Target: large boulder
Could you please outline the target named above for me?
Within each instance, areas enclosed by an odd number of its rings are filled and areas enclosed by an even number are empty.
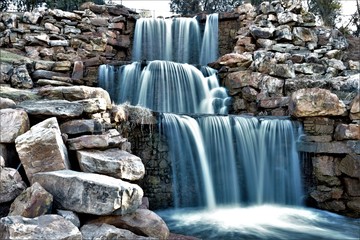
[[[290,100],[289,107],[290,114],[296,117],[301,117],[324,116],[340,116],[346,113],[346,109],[345,105],[336,95],[325,89],[315,88],[308,89],[301,89],[293,93]]]
[[[62,138],[57,119],[54,117],[43,121],[35,125],[27,132],[16,138],[15,143],[16,149],[19,155],[21,162],[30,181],[35,173],[56,170],[69,169],[70,167],[67,150]]]
[[[70,170],[61,170],[59,171],[45,172],[34,175],[34,181],[38,182],[49,192],[54,196],[54,200],[59,204],[61,208],[78,212],[97,215],[116,214],[124,214],[133,212],[142,204],[143,191],[138,185],[129,183],[112,177],[98,174],[78,172]]]
[[[18,109],[0,109],[0,142],[3,143],[14,143],[16,138],[17,137],[22,134],[29,130],[30,126],[30,124],[29,119],[27,114],[24,110]]]
[[[53,200],[53,196],[49,193],[39,184],[35,182],[32,186],[23,191],[14,201],[11,205],[9,215],[18,215],[29,218],[32,218],[40,216],[50,212],[52,207]]]
[[[134,213],[121,216],[103,216],[89,222],[93,224],[101,224],[106,223],[122,229],[127,229],[136,234],[144,236],[153,237],[160,239],[167,239],[169,236],[169,230],[167,226],[160,216],[153,212],[147,209],[138,209]]]
[[[16,169],[10,168],[6,168],[0,167],[0,203],[3,203],[11,201],[17,197],[19,195],[20,195],[23,190],[26,189],[26,185],[23,181],[20,175]]]
[[[80,167],[82,171],[87,172],[104,174],[110,176],[117,178],[122,179],[133,181],[143,178],[145,172],[145,168],[140,158],[134,155],[122,150],[118,149],[109,149],[104,151],[94,150],[85,150],[77,151],[77,155]]]
[[[33,218],[27,218],[19,216],[10,216],[4,217],[0,219],[0,239],[42,239],[81,240],[82,238],[81,233],[77,227],[69,221],[58,215],[44,215],[39,217]]]
[[[105,223],[100,225],[94,224],[86,224],[81,227],[81,231],[83,238],[83,240],[104,239],[122,239],[141,240],[148,240],[153,239],[155,238],[151,238],[137,235],[128,230],[124,229],[117,228],[114,226]]]

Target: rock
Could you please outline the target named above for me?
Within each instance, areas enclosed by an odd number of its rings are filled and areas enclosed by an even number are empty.
[[[102,133],[103,129],[103,127],[99,121],[94,119],[86,119],[82,120],[71,120],[61,124],[60,127],[61,132],[70,135],[87,134]]]
[[[103,89],[98,87],[78,86],[73,86],[69,87],[45,87],[40,89],[39,91],[39,95],[46,98],[51,99],[64,99],[69,101],[86,100],[84,99],[95,98],[102,98],[106,100],[108,110],[109,108],[110,110],[112,106],[110,96],[108,92],[107,92]]]
[[[85,150],[77,151],[77,156],[81,170],[84,172],[97,173],[106,175],[121,179],[133,181],[137,180],[142,179],[145,173],[145,168],[140,158],[125,151],[118,149],[109,149],[104,151],[94,150]]]
[[[36,181],[32,186],[28,188],[19,195],[14,201],[11,205],[10,209],[9,216],[19,215],[23,217],[34,218],[45,214],[51,212],[53,200],[53,196],[49,193],[39,184]]]
[[[50,15],[51,15],[57,18],[66,18],[72,20],[76,20],[81,21],[81,16],[75,13],[71,12],[64,11],[59,9],[48,9],[49,16]]]
[[[24,88],[31,89],[33,86],[33,82],[31,78],[25,65],[22,65],[15,68],[12,76],[11,77],[11,86],[17,88]]]
[[[61,170],[57,171],[38,173],[34,175],[34,181],[38,182],[48,191],[53,195],[55,201],[59,204],[61,208],[78,212],[97,215],[116,214],[126,214],[134,212],[141,204],[141,200],[143,196],[143,190],[137,185],[122,181],[122,180],[103,175],[90,173],[77,172],[70,170]]]
[[[229,66],[229,67],[248,66],[246,67],[250,66],[252,61],[253,61],[252,56],[250,53],[236,54],[238,53],[229,53],[231,54],[226,54],[218,59],[219,60],[215,61],[221,65]]]
[[[108,224],[104,223],[105,224],[86,224],[81,227],[81,231],[83,238],[83,240],[104,239],[125,239],[138,240],[153,239],[155,238],[151,238],[137,235],[128,230],[124,229],[120,229]]]
[[[275,97],[271,98],[266,98],[261,100],[260,103],[260,107],[265,108],[275,108],[287,106],[289,102],[289,97]]]
[[[343,194],[343,190],[339,188],[332,188],[321,185],[319,185],[317,190],[312,191],[310,194],[310,196],[316,200],[318,202],[324,202],[328,200],[337,199],[341,198],[342,194]]]
[[[26,185],[23,181],[20,175],[16,169],[10,168],[6,168],[0,167],[0,203],[10,202],[11,201],[17,197],[25,188],[26,190]]]
[[[312,160],[314,171],[315,176],[323,175],[328,176],[338,176],[342,173],[338,170],[338,160],[335,158],[328,156],[320,156],[318,157],[313,157]]]
[[[250,31],[252,36],[255,38],[257,38],[268,39],[272,37],[275,31],[275,27],[259,27],[255,25],[251,25],[249,28]]]
[[[32,77],[34,80],[43,79],[53,79],[55,77],[68,77],[68,74],[51,71],[43,70],[36,70],[32,73]]]
[[[357,94],[357,95],[352,101],[350,105],[350,119],[355,120],[360,120],[360,94]]]
[[[360,141],[353,141],[349,140],[351,141],[345,141],[323,142],[298,142],[297,145],[297,150],[301,152],[323,153],[332,154],[332,153],[337,154],[354,154],[352,153],[360,154]]]
[[[352,153],[351,153],[342,159],[339,166],[339,170],[343,173],[351,177],[358,178],[360,178],[360,156]]]
[[[0,83],[5,83],[9,82],[13,71],[14,67],[13,65],[2,62],[0,65]]]
[[[260,80],[259,87],[261,90],[262,94],[263,94],[270,97],[282,97],[283,95],[283,91],[284,81],[285,80],[273,77],[264,74],[260,76],[259,75]]]
[[[98,149],[104,149],[109,148],[122,147],[123,144],[127,142],[127,139],[122,137],[115,129],[114,131],[110,131],[104,134],[98,135],[85,135],[78,137],[70,139],[68,139],[67,143],[69,147],[70,150],[91,149],[95,148]]]
[[[22,17],[22,21],[26,23],[34,24],[34,25],[38,23],[39,18],[43,16],[42,15],[40,12],[36,12],[35,11],[31,12],[24,12],[23,16]]]
[[[358,178],[359,179],[347,178],[343,178],[346,191],[349,196],[356,197],[360,197],[360,179]]]
[[[311,42],[317,44],[318,40],[317,36],[310,28],[300,27],[294,27],[293,30],[294,41],[295,45],[301,45],[301,44],[302,43]],[[301,43],[299,44],[296,44],[296,42],[298,43]]]
[[[73,70],[71,78],[77,80],[81,80],[84,76],[84,66],[82,61],[75,61],[74,64]]]
[[[44,24],[45,29],[51,32],[56,34],[60,33],[60,29],[51,23],[48,22]]]
[[[347,208],[346,207],[343,201],[340,201],[337,200],[333,201],[327,201],[323,203],[319,203],[319,207],[326,210],[338,212],[343,211]]]
[[[24,133],[29,130],[30,126],[30,122],[27,114],[24,110],[18,109],[0,109],[0,142],[3,143],[14,143],[16,138],[20,135]]]
[[[338,124],[335,130],[335,133],[334,138],[337,140],[360,140],[360,125],[358,124]]]
[[[258,93],[254,88],[246,86],[247,87],[242,88],[241,92],[242,94],[243,99],[244,99],[250,102],[253,101],[255,101],[257,97]]]
[[[28,114],[46,117],[49,116],[54,116],[62,118],[67,118],[76,117],[80,116],[83,112],[83,107],[81,104],[64,100],[39,100],[37,101],[24,101],[18,104],[18,107],[23,108]]]
[[[355,212],[359,213],[360,211],[360,198],[355,198],[354,200],[347,202],[347,207],[349,208]]]
[[[285,11],[287,12],[281,12],[277,14],[277,18],[280,25],[281,25],[291,22],[301,22],[301,20],[298,16],[298,15],[291,12]]]
[[[230,90],[230,95],[234,95],[240,92],[242,87],[251,86],[249,87],[258,88],[259,86],[259,78],[261,74],[259,73],[248,71],[239,71],[237,72],[229,73],[226,78],[225,80],[225,84],[226,88]]]
[[[72,211],[62,210],[57,209],[56,212],[56,213],[64,218],[69,221],[73,223],[76,227],[80,228],[80,220],[78,216],[75,212]]]
[[[92,113],[103,112],[107,110],[107,103],[106,99],[102,98],[91,98],[89,99],[88,99],[76,101],[76,103],[78,103],[82,105],[85,113]]]
[[[284,64],[275,64],[270,66],[270,75],[285,78],[295,78],[295,72],[293,64],[289,62],[290,63]]]
[[[149,210],[145,209],[137,209],[134,213],[121,216],[103,216],[88,223],[93,224],[100,224],[104,223],[109,224],[122,229],[127,229],[136,234],[144,236],[153,237],[161,239],[167,239],[169,235],[169,230],[164,221],[155,213]]]
[[[4,98],[8,98],[16,102],[19,102],[27,100],[35,100],[40,99],[40,96],[38,96],[36,90],[33,90],[17,89],[5,86],[1,86],[0,84],[0,97]]]
[[[323,116],[338,116],[343,115],[346,111],[345,105],[336,95],[332,93],[328,90],[317,88],[312,88],[308,89],[301,89],[293,93],[289,104],[289,108],[290,114],[296,117]]]
[[[289,25],[281,25],[277,27],[276,26],[275,33],[275,37],[276,41],[283,40],[290,40],[290,42],[293,38],[293,35],[291,31],[291,29]],[[272,44],[273,46],[276,42],[273,44]]]
[[[75,240],[82,240],[81,231],[69,221],[58,215],[44,215],[39,217],[33,218],[27,218],[19,216],[12,216],[4,217],[0,219],[0,239],[52,239]]]
[[[15,143],[16,149],[27,176],[32,183],[32,178],[35,173],[47,171],[61,170],[70,168],[67,149],[62,139],[60,130],[56,118],[54,117],[45,120],[31,127],[29,131],[16,138]]]

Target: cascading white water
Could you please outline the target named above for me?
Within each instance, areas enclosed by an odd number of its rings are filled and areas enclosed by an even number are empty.
[[[211,76],[205,77],[200,70],[193,66],[188,64],[183,64],[167,61],[152,61],[141,70],[141,63],[135,62],[129,65],[118,67],[107,65],[100,66],[99,71],[99,85],[110,93],[110,95],[116,103],[130,102],[130,104],[143,106],[159,112],[188,113],[227,113],[227,106],[230,98],[228,96],[225,89],[219,86],[217,78],[213,70],[202,70]]]
[[[218,13],[214,13],[214,14],[207,15],[207,19],[203,36],[203,41],[202,41],[200,57],[200,61],[199,61],[201,65],[207,65],[208,63],[216,61],[218,57]],[[208,50],[211,49],[211,51]]]
[[[173,173],[176,180],[175,202],[177,207],[185,207],[194,206],[211,208],[215,207],[207,203],[215,202],[215,206],[221,206],[263,204],[270,203],[296,205],[301,205],[302,191],[298,154],[295,148],[296,137],[292,121],[285,119],[259,119],[252,117],[218,116],[200,116],[195,119],[185,116],[179,116],[171,114],[165,114],[162,123],[164,131],[168,138],[172,154]],[[194,176],[203,176],[199,181],[191,180]],[[181,201],[184,197],[188,202]],[[202,139],[197,142],[193,139]],[[200,161],[201,165],[195,165]],[[207,199],[212,196],[215,199]],[[210,192],[215,194],[206,195]]]
[[[152,60],[165,60],[183,63],[198,63],[201,46],[200,42],[201,38],[199,24],[195,18],[178,18],[170,19],[156,18],[158,19],[150,18],[141,18],[136,21],[133,48],[133,61]]]

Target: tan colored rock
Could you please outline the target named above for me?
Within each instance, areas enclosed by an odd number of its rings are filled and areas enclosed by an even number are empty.
[[[94,113],[103,112],[107,110],[107,103],[106,99],[97,97],[99,98],[93,98],[82,100],[76,101],[76,103],[80,103],[83,106],[85,114],[86,113]]]
[[[19,216],[12,216],[4,217],[0,219],[0,239],[52,239],[75,240],[81,240],[82,238],[81,233],[77,227],[69,221],[58,215],[44,215],[39,217],[33,218],[27,218]]]
[[[105,223],[103,224],[86,224],[81,227],[81,231],[83,238],[83,240],[104,239],[123,239],[140,240],[153,239],[155,238],[151,238],[137,235],[128,230],[124,229],[117,228],[114,226]]]
[[[346,109],[345,105],[336,95],[332,93],[328,90],[317,88],[310,88],[308,89],[301,89],[297,91],[292,94],[290,102],[289,107],[290,114],[296,117],[324,116],[340,116],[346,113]]]
[[[82,213],[86,213],[95,215],[120,214],[126,214],[134,212],[141,204],[143,195],[143,191],[138,185],[129,183],[115,178],[99,174],[78,172],[70,170],[62,170],[56,171],[38,173],[34,175],[34,182],[37,181],[49,192],[53,195],[54,199],[62,209],[70,210]]]
[[[27,114],[24,110],[18,109],[0,109],[0,142],[3,143],[14,143],[16,138],[20,135],[24,133],[29,130],[30,126],[30,124],[29,119]]]
[[[230,92],[230,95],[234,95],[240,92],[242,87],[251,86],[249,87],[257,88],[259,87],[259,83],[260,79],[259,78],[261,74],[249,71],[239,71],[237,72],[229,73],[226,78],[225,81],[225,85]]]
[[[122,179],[133,181],[137,180],[142,179],[145,173],[145,168],[140,158],[134,155],[122,150],[118,149],[109,149],[104,151],[94,150],[85,150],[77,151],[77,156],[80,167],[83,172],[87,172],[103,174],[117,178]]]
[[[25,188],[26,190],[26,185],[23,181],[20,175],[16,169],[10,168],[6,168],[0,167],[0,203],[3,203],[11,201],[17,197]]]
[[[60,129],[62,133],[65,133],[69,135],[86,134],[102,133],[103,131],[103,127],[99,121],[94,119],[85,119],[81,120],[72,120],[65,122],[60,125]]]
[[[19,215],[23,217],[34,218],[45,214],[51,212],[53,200],[53,196],[49,193],[39,184],[36,181],[32,186],[23,191],[14,201],[11,205],[10,209],[9,216]]]
[[[356,197],[360,197],[360,179],[348,178],[343,178],[346,191],[349,196]]]
[[[226,54],[218,59],[216,62],[217,62],[221,65],[229,66],[229,67],[248,66],[252,63],[253,59],[252,58],[252,54],[248,53],[240,54],[232,53],[228,53],[230,54]]]
[[[16,148],[28,178],[32,183],[32,178],[35,173],[49,171],[68,169],[70,168],[67,149],[62,139],[60,130],[56,118],[54,117],[43,121],[35,125],[27,132],[16,138],[15,142]]]
[[[360,120],[360,94],[358,94],[352,101],[350,105],[350,119],[355,120]]]
[[[93,224],[99,224],[106,223],[122,229],[127,229],[136,234],[144,236],[153,237],[161,239],[167,239],[169,235],[169,230],[167,226],[163,220],[155,213],[149,210],[145,209],[137,209],[134,213],[121,216],[103,216],[88,223]]]
[[[358,178],[360,179],[360,155],[358,154],[349,154],[344,158],[342,159],[339,166],[339,170],[343,173],[351,177]]]
[[[335,130],[334,138],[337,140],[360,140],[360,125],[358,124],[338,124]]]

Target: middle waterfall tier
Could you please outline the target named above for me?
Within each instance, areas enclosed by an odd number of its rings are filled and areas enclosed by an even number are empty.
[[[108,91],[111,97],[115,103],[119,104],[127,102],[131,104],[149,108],[155,111],[163,112],[182,113],[195,113],[212,114],[216,113],[227,114],[227,106],[231,103],[225,88],[219,86],[216,71],[208,67],[202,67],[200,70],[193,66],[188,64],[183,64],[167,61],[151,61],[145,66],[140,62],[135,62],[131,64],[123,66],[102,65],[99,69],[99,86]]]

